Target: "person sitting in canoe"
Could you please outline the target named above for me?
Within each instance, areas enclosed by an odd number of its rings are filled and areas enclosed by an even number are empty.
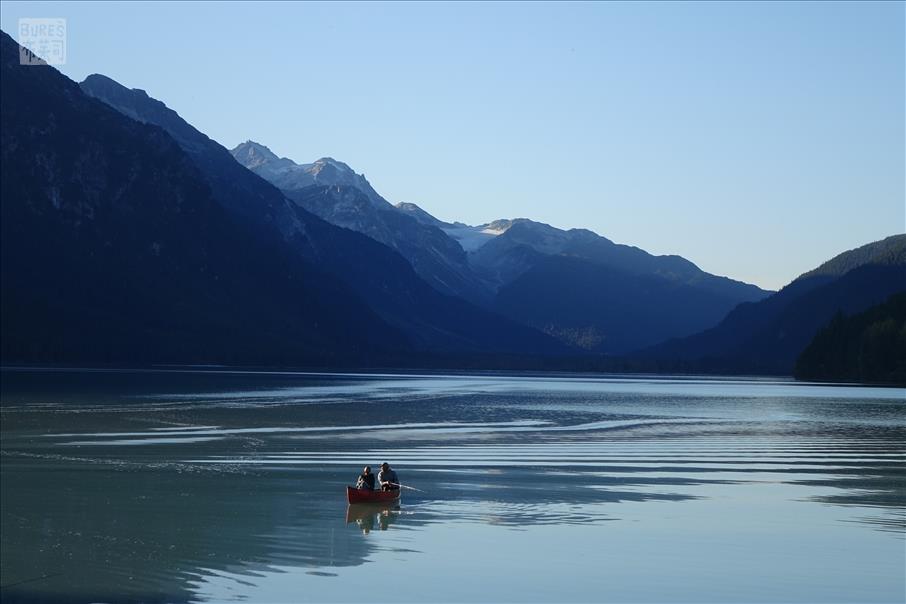
[[[381,470],[378,476],[378,480],[381,486],[381,491],[388,491],[399,490],[400,486],[398,477],[395,471],[391,469],[389,463],[385,462],[381,464]]]
[[[362,489],[372,491],[375,489],[375,477],[371,470],[370,466],[365,465],[363,472],[357,479],[356,488],[362,490]]]

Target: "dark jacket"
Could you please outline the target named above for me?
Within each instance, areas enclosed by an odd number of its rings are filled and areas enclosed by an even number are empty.
[[[375,476],[372,472],[368,474],[362,474],[358,477],[357,482],[357,488],[371,490],[375,490]]]

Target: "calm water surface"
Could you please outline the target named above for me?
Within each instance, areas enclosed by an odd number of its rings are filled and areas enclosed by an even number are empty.
[[[4,602],[408,601],[479,602],[903,602],[906,598],[906,394],[905,390],[811,385],[765,380],[333,375],[182,371],[131,372],[3,370],[0,397],[0,519],[0,593]],[[387,459],[409,486],[398,507],[346,506],[344,490],[366,463],[375,466]]]

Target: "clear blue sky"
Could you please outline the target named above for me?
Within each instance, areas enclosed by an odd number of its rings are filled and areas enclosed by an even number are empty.
[[[2,2],[0,25],[14,37],[19,16],[68,18],[68,62],[61,70],[77,81],[96,71],[157,97],[227,148],[252,138],[301,163],[329,155],[349,163],[392,202],[414,201],[440,218],[476,224],[503,217],[528,217],[565,228],[581,227],[658,254],[679,253],[708,270],[775,289],[842,250],[906,230],[904,3],[575,3],[423,4],[155,3],[143,4]]]

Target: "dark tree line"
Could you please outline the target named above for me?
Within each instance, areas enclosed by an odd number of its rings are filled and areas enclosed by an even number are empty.
[[[797,360],[794,376],[798,379],[830,381],[855,381],[860,382],[906,384],[906,291],[891,296],[888,300],[861,313],[850,316],[839,313],[818,333]]]

